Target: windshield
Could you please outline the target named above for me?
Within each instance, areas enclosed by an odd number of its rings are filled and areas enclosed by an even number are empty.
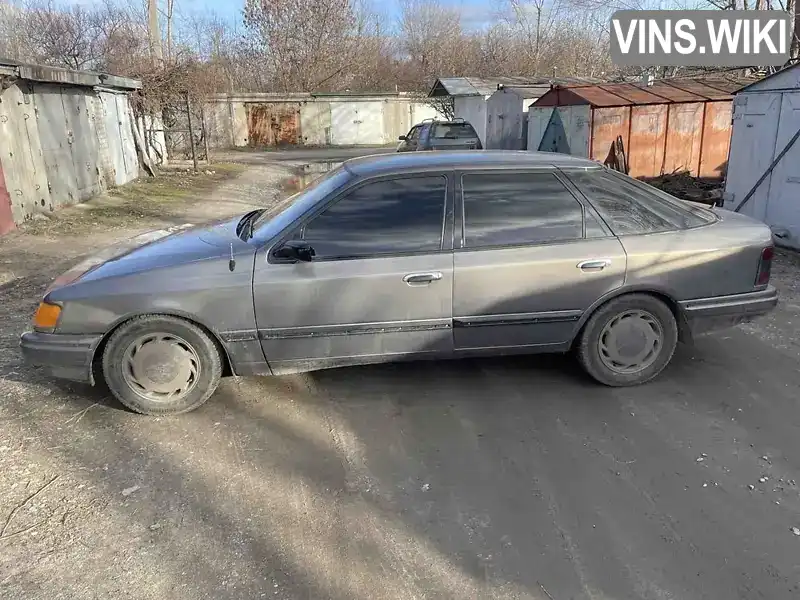
[[[278,233],[322,199],[343,185],[351,178],[350,174],[342,165],[314,180],[302,190],[278,202],[264,211],[255,222],[253,227],[254,237],[261,241],[265,241]]]

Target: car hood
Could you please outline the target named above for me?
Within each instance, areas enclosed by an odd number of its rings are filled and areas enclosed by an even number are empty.
[[[254,249],[236,235],[236,227],[242,215],[234,218],[203,225],[184,224],[145,233],[107,247],[87,258],[53,281],[47,291],[73,283],[79,280],[89,280],[129,274],[146,270],[182,264]]]

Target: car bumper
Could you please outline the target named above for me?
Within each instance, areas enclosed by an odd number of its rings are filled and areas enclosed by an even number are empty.
[[[21,335],[20,345],[23,356],[27,363],[42,368],[44,372],[53,377],[94,384],[92,369],[92,360],[96,349],[103,336],[95,336],[52,334],[33,332],[26,332]]]
[[[778,302],[778,296],[777,291],[772,285],[765,289],[755,292],[690,300],[679,303],[692,334],[697,335],[731,327],[752,320],[757,317],[768,313],[775,308]]]

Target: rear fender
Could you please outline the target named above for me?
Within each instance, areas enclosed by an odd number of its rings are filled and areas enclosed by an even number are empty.
[[[577,340],[587,322],[598,308],[613,299],[622,296],[636,293],[652,295],[663,301],[670,309],[675,317],[679,334],[679,341],[689,344],[693,343],[693,338],[686,314],[680,306],[672,292],[663,287],[639,285],[632,285],[619,288],[608,293],[600,298],[587,309],[577,323],[573,331],[571,341],[572,345]]]

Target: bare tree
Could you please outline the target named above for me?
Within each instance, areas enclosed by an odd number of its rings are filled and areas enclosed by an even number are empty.
[[[440,4],[439,0],[401,0],[401,14],[399,23],[401,48],[405,57],[417,71],[417,77],[428,83],[437,76],[457,74],[465,65],[464,47],[462,43],[465,37],[461,25],[461,16],[458,9]]]
[[[310,91],[332,89],[343,79],[352,66],[355,52],[354,31],[357,23],[355,13],[349,0],[246,0],[244,12],[244,25],[254,38],[255,45],[262,51],[266,66],[270,69],[276,91]]]

